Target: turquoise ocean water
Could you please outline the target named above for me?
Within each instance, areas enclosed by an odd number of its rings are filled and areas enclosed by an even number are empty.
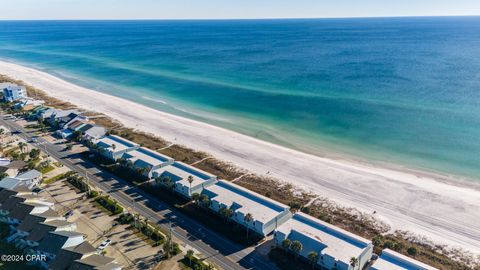
[[[335,153],[351,155],[370,160],[391,162],[414,167],[462,175],[480,179],[480,17],[426,18],[324,19],[312,20],[163,21],[84,21],[0,22],[0,59],[27,65],[50,73],[80,85],[135,101],[160,110],[217,125],[268,141],[315,154]]]

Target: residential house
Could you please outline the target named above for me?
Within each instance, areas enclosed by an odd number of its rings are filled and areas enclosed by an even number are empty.
[[[23,193],[14,195],[5,200],[0,207],[0,222],[9,224],[16,225],[20,224],[25,218],[29,214],[37,214],[42,213],[48,210],[48,208],[54,204],[43,200],[35,194],[29,193]]]
[[[94,141],[93,143],[97,152],[103,156],[113,161],[116,161],[122,157],[126,153],[130,151],[134,151],[140,147],[139,145],[135,143],[115,135],[109,135]]]
[[[104,127],[96,125],[92,122],[88,120],[84,119],[74,119],[65,125],[63,129],[56,132],[58,136],[64,139],[69,139],[76,133],[74,132],[79,132],[81,140],[93,140],[98,139],[102,137],[106,134],[106,130]]]
[[[132,169],[136,170],[143,175],[149,178],[151,178],[154,170],[173,164],[174,160],[169,157],[154,151],[148,149],[143,147],[138,148],[138,149],[124,153],[121,159],[125,165]]]
[[[65,124],[80,116],[80,113],[76,110],[56,110],[56,111],[52,113],[48,120],[50,124],[50,125],[55,126],[59,128],[63,128]]]
[[[274,236],[275,242],[277,246],[282,247],[284,240],[289,238],[290,242],[299,241],[303,247],[299,253],[299,255],[309,261],[308,254],[315,251],[318,255],[317,265],[323,269],[354,270],[363,269],[372,257],[373,247],[371,241],[358,236],[332,225],[312,217],[306,214],[298,212],[289,220],[282,225],[275,231]]]
[[[37,120],[45,111],[49,110],[49,108],[42,105],[40,105],[32,109],[29,113],[27,117],[30,120]]]
[[[73,136],[75,132],[79,130],[81,128],[88,125],[91,125],[91,122],[86,119],[84,119],[78,118],[80,119],[75,118],[69,122],[64,125],[63,129],[59,130],[56,131],[56,134],[60,137],[64,139],[67,139]]]
[[[32,189],[37,186],[40,182],[42,178],[42,175],[39,171],[35,170],[30,170],[28,171],[20,174],[15,177],[7,177],[0,181],[0,188],[11,189],[12,189],[18,186],[23,185],[30,189]]]
[[[69,269],[72,270],[121,270],[122,266],[119,264],[115,263],[114,259],[112,258],[96,254],[94,254],[81,259],[79,259],[74,261]]]
[[[25,87],[12,84],[6,86],[3,90],[3,97],[6,102],[12,102],[23,99],[27,98],[27,92]]]
[[[54,108],[47,108],[47,109],[40,112],[39,113],[37,117],[37,118],[41,118],[47,121],[50,121],[51,117],[59,111],[60,110],[58,110]]]
[[[153,170],[151,174],[153,179],[156,179],[156,182],[166,185],[171,185],[174,190],[180,194],[186,197],[190,197],[194,193],[201,193],[203,189],[213,184],[217,181],[216,176],[200,170],[194,167],[181,162],[175,161],[173,164],[166,166]]]
[[[389,249],[384,249],[381,254],[381,255],[373,264],[370,269],[373,270],[438,270],[438,269],[430,266],[418,261],[401,254]]]
[[[55,259],[57,255],[60,251],[62,249],[74,247],[84,242],[84,235],[80,233],[72,231],[51,231],[41,240],[38,247],[33,251],[27,253],[41,255],[46,255],[49,261]]]
[[[19,171],[20,170],[24,168],[27,165],[26,162],[25,162],[21,160],[15,160],[13,161],[5,162],[0,165],[0,174],[3,173],[7,174],[8,176],[13,177],[17,175]]]
[[[18,110],[29,111],[35,109],[36,107],[41,105],[45,103],[44,102],[43,100],[37,100],[29,98],[25,98],[14,104],[14,108]]]
[[[95,248],[88,242],[84,242],[76,246],[64,248],[60,250],[54,260],[49,264],[48,268],[51,270],[68,270],[74,261],[83,259],[89,256],[93,255],[97,252]]]
[[[64,218],[59,216],[57,212],[52,209],[50,209],[42,213],[30,214],[16,227],[16,230],[19,231],[23,232],[27,235],[31,234],[32,231],[36,228],[39,223],[45,222],[47,223],[51,221],[60,220],[65,220]]]
[[[210,198],[210,208],[215,212],[220,213],[222,209],[232,209],[232,215],[230,218],[237,223],[250,229],[263,237],[272,232],[291,217],[291,213],[288,206],[263,196],[244,188],[224,180],[220,180],[215,184],[205,188],[202,192]],[[246,218],[248,214],[250,218]]]
[[[8,224],[18,224],[25,219],[27,215],[32,214],[38,214],[42,213],[46,211],[52,206],[53,206],[53,203],[40,200],[28,200],[24,202],[22,202],[17,205],[12,209],[11,210],[9,214],[9,218]]]
[[[37,227],[39,223],[52,221],[57,220],[61,220],[62,218],[58,216],[58,215],[54,210],[50,209],[42,213],[28,214],[15,229],[15,227],[11,227],[11,235],[7,238],[7,242],[15,241],[17,247],[22,249],[25,247],[29,246],[29,244],[26,240],[22,239],[26,237],[32,235],[32,231]],[[30,246],[35,246],[35,244],[31,244]]]
[[[17,195],[26,195],[28,194],[33,195],[32,191],[25,186],[21,186],[18,186],[12,189],[8,189],[0,188],[0,207],[11,197]]]
[[[100,138],[105,136],[107,132],[107,130],[105,127],[93,124],[89,124],[89,125],[84,126],[79,129],[82,134],[82,140],[85,141],[95,140],[100,139]]]

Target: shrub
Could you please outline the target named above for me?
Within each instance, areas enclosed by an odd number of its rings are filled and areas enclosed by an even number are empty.
[[[123,212],[123,208],[114,200],[111,199],[107,196],[100,196],[102,197],[98,197],[94,200],[98,203],[103,207],[109,211],[114,215],[119,214]]]
[[[412,256],[418,255],[417,254],[418,252],[416,248],[414,247],[410,247],[407,249],[407,253]]]

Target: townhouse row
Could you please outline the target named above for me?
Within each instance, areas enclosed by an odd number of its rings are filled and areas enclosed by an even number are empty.
[[[194,194],[205,195],[210,199],[207,205],[209,209],[219,214],[225,209],[231,209],[230,219],[263,237],[273,233],[276,246],[283,247],[284,240],[299,241],[303,247],[299,254],[307,261],[310,252],[315,252],[318,256],[316,263],[319,269],[328,269],[349,270],[362,269],[371,262],[373,251],[373,245],[371,241],[358,236],[332,225],[302,213],[292,214],[288,206],[256,193],[230,182],[218,179],[213,175],[154,151],[145,148],[133,142],[114,135],[108,135],[90,142],[90,147],[96,152],[106,158],[128,167],[149,178],[152,184],[168,186],[177,193],[187,198],[192,198]],[[429,270],[436,269],[389,250],[385,250],[379,259],[375,260],[372,269],[380,270],[407,269]]]
[[[28,185],[22,183],[11,188],[0,188],[0,222],[8,226],[9,233],[6,238],[2,240],[12,245],[17,249],[22,251],[26,255],[35,255],[36,260],[29,262],[29,264],[43,269],[62,270],[94,269],[115,270],[121,270],[121,265],[117,264],[113,258],[107,257],[99,254],[97,250],[89,243],[85,239],[83,234],[76,232],[76,224],[67,221],[65,217],[61,216],[53,209],[54,204],[45,200],[34,193]],[[6,180],[1,180],[0,185],[5,186],[1,184]]]

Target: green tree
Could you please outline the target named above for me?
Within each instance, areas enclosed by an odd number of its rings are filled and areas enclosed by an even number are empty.
[[[358,265],[358,261],[359,262],[357,258],[353,257],[350,259],[350,265],[354,268]]]
[[[210,207],[211,203],[210,198],[209,199],[208,195],[204,194],[202,194],[200,199],[201,203],[204,207]]]
[[[194,179],[190,174],[187,178],[188,183],[189,182],[190,189],[191,191],[191,186],[194,180]]]
[[[76,132],[75,130],[71,139],[73,141],[77,141],[77,142],[81,140],[82,134],[82,132],[78,130],[76,130]]]
[[[40,151],[39,149],[35,149],[35,148],[31,150],[29,154],[30,158],[33,160],[37,159],[37,157],[38,159],[40,155]]]
[[[288,252],[288,250],[289,250],[292,243],[290,239],[287,238],[283,240],[281,244],[283,249]]]
[[[190,249],[188,251],[187,249],[186,256],[189,260],[189,265],[191,268],[191,263],[194,255],[194,251]]]
[[[418,250],[414,247],[410,247],[407,249],[407,253],[412,256],[416,256],[418,254]]]
[[[302,251],[303,247],[302,243],[300,241],[296,240],[294,240],[291,244],[290,248],[295,255],[295,258],[298,258],[299,253]]]
[[[248,240],[249,237],[249,223],[253,221],[253,215],[251,213],[247,213],[244,218],[245,225],[246,229],[246,234]]]
[[[19,142],[21,143],[18,143],[18,145],[20,149],[21,153],[23,153],[25,148],[27,145],[27,144],[23,142]]]
[[[219,214],[224,218],[225,222],[227,222],[229,218],[233,215],[233,210],[229,208],[223,207],[219,210]]]
[[[318,253],[314,251],[310,251],[312,252],[309,252],[307,256],[309,261],[312,266],[312,269],[314,269],[319,257]]]
[[[193,201],[197,204],[198,204],[200,200],[200,196],[201,197],[199,193],[193,193],[192,196]]]

